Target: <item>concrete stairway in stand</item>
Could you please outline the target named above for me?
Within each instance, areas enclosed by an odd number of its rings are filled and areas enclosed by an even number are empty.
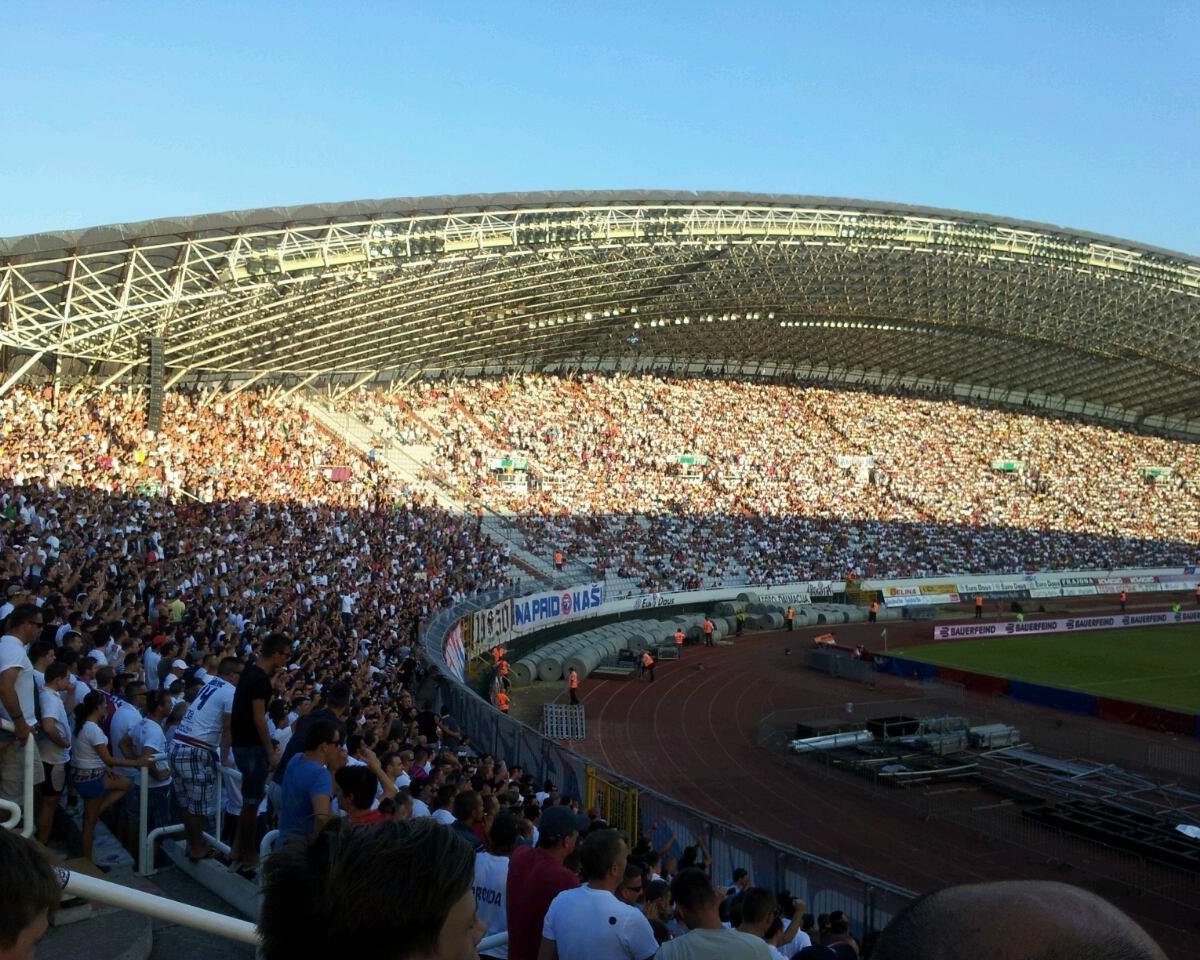
[[[332,435],[338,437],[365,457],[374,449],[376,457],[382,457],[399,480],[410,487],[431,495],[442,508],[460,514],[468,512],[470,507],[444,487],[427,478],[424,467],[433,461],[433,446],[403,446],[390,443],[388,424],[380,420],[369,424],[352,415],[331,409],[321,398],[301,397],[301,404],[313,419]],[[486,509],[482,529],[496,541],[508,547],[512,578],[533,589],[542,589],[568,580],[569,570],[559,574],[550,560],[542,558],[526,549],[523,536],[504,515]]]

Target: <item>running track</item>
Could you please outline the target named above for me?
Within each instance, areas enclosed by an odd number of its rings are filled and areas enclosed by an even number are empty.
[[[782,709],[828,704],[830,716],[841,714],[847,701],[857,704],[915,696],[901,681],[883,680],[875,689],[825,676],[802,667],[803,633],[750,634],[732,647],[686,647],[681,660],[659,662],[654,683],[635,680],[588,680],[580,686],[589,731],[582,752],[600,763],[685,804],[806,851],[918,891],[956,883],[1011,878],[1040,878],[1079,882],[1070,868],[1047,863],[1044,857],[1004,844],[987,843],[970,831],[944,821],[930,821],[908,806],[876,796],[853,778],[831,780],[823,772],[807,777],[806,766],[758,744],[758,726],[767,714]],[[1115,891],[1101,891],[1139,918],[1171,954],[1177,937],[1193,944],[1200,929],[1200,917],[1185,918],[1141,900],[1122,902]],[[990,804],[999,799],[986,792],[947,785],[948,802]]]

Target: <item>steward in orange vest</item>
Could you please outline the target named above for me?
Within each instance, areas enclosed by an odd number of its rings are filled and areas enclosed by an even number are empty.
[[[501,690],[496,695],[496,705],[501,712],[507,714],[509,710],[510,703],[508,694]]]
[[[869,615],[869,622],[877,622],[877,616],[879,609],[879,603],[876,598],[871,605]]]
[[[575,668],[571,668],[568,674],[568,687],[571,705],[578,705],[579,701],[578,697],[579,679],[578,673]]]
[[[674,635],[674,641],[676,646],[683,646],[685,639],[685,635],[681,628],[677,628]]]
[[[654,682],[654,673],[655,661],[652,655],[647,651],[643,651],[641,661],[643,674],[648,675],[649,682]]]

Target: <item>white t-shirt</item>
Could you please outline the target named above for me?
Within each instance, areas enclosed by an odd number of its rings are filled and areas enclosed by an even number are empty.
[[[61,696],[58,692],[43,688],[40,692],[40,702],[43,721],[53,719],[57,724],[59,734],[67,739],[69,744],[71,733],[69,718]],[[69,762],[71,746],[61,747],[49,739],[42,731],[38,733],[38,747],[42,762],[49,764],[63,764]]]
[[[655,960],[770,960],[772,950],[765,941],[758,937],[739,931],[723,928],[719,930],[695,929],[663,944],[658,949]]]
[[[509,862],[508,856],[497,856],[483,850],[476,853],[475,868],[474,893],[477,905],[477,917],[487,925],[486,936],[507,931],[506,903],[505,899]],[[507,959],[507,944],[487,950],[489,955],[503,960]]]
[[[71,750],[71,764],[73,768],[80,770],[89,770],[102,769],[107,766],[95,749],[96,745],[107,745],[108,740],[100,726],[93,721],[87,721],[75,736]]]
[[[142,718],[139,724],[134,727],[131,735],[137,756],[141,756],[145,749],[150,746],[156,753],[166,754],[166,745],[164,732],[158,723],[147,718]],[[149,784],[151,788],[170,786],[173,779],[168,775],[165,780],[158,780],[152,777]],[[161,773],[170,770],[168,760],[164,758],[155,763],[156,771]]]
[[[799,930],[793,940],[779,948],[778,951],[787,960],[794,956],[798,951],[811,945],[811,939],[807,933]],[[801,918],[798,913],[784,928],[785,935],[790,928],[792,923],[801,923]]]
[[[134,730],[142,719],[140,712],[130,704],[124,701],[119,701],[117,708],[110,722],[109,731],[113,757],[123,759],[133,759],[137,756],[127,756],[121,747],[121,742],[126,735],[132,736]],[[114,772],[132,779],[137,775],[137,768],[127,767],[117,767]]]
[[[183,736],[204,742],[214,751],[219,749],[224,717],[231,715],[235,686],[219,678],[213,678],[206,683],[187,711],[176,733],[176,738]]]
[[[620,901],[612,892],[585,885],[558,893],[549,907],[543,925],[543,938],[555,941],[559,960],[644,960],[657,953],[658,945],[649,922],[641,911]]]
[[[148,690],[159,690],[159,673],[158,669],[161,658],[160,654],[151,648],[146,651],[143,659],[145,671],[145,680]]]
[[[8,634],[0,638],[0,674],[14,668],[19,671],[16,680],[16,691],[20,708],[27,723],[32,727],[36,724],[35,686],[33,666],[28,657],[26,647],[18,637]],[[0,717],[10,721],[14,719],[0,700]]]
[[[412,819],[431,816],[429,808],[425,802],[414,797],[412,800],[412,808],[413,806]]]
[[[290,723],[286,726],[281,728],[277,727],[270,731],[272,739],[276,742],[279,753],[281,757],[294,733],[294,725]]]
[[[443,807],[432,812],[431,816],[437,824],[449,825],[455,823],[455,818],[452,812]]]
[[[71,674],[70,678],[73,694],[73,701],[74,705],[79,705],[87,695],[94,689],[86,682]]]

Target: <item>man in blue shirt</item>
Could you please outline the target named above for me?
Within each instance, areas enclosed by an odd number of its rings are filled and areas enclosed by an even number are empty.
[[[304,752],[293,757],[285,771],[282,790],[279,824],[281,843],[297,836],[312,836],[332,815],[333,773],[346,763],[346,755],[340,744],[340,729],[334,721],[321,719],[309,725],[303,745]]]

